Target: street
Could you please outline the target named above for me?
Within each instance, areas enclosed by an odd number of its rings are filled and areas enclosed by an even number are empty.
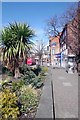
[[[51,69],[53,84],[54,95],[55,109],[55,114],[56,118],[78,118],[78,77],[77,73],[71,74],[66,73],[64,69]]]

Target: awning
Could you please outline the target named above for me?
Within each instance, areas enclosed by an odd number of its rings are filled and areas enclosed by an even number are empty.
[[[61,53],[57,53],[59,54],[55,54],[56,58],[61,58]]]

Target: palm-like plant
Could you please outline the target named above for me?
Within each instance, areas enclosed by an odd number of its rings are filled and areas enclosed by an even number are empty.
[[[15,71],[17,67],[18,68],[19,66],[19,60],[21,59],[25,59],[26,55],[26,50],[27,52],[29,51],[32,44],[33,44],[30,40],[30,38],[34,36],[34,33],[29,26],[29,25],[17,23],[15,22],[14,24],[10,24],[8,27],[4,28],[4,30],[2,32],[2,41],[5,46],[3,58],[5,59],[3,60],[7,62],[7,65],[11,66],[12,70]]]

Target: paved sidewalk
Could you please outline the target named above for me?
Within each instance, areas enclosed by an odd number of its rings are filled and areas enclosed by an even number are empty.
[[[51,83],[50,77],[51,79],[51,73],[49,69],[49,72],[46,78],[45,85],[43,88],[41,97],[39,105],[36,116],[36,118],[53,118],[53,110],[52,100],[52,96],[51,92],[52,94]]]
[[[66,73],[65,70],[66,69],[51,69],[52,74],[53,86],[54,93],[55,109],[55,114],[56,118],[78,118],[78,75],[77,73],[71,74]]]
[[[49,71],[47,78],[47,80],[45,82],[45,86],[43,88],[41,97],[39,105],[36,116],[36,118],[53,118],[53,104],[52,95],[51,80],[53,83],[53,87],[54,97],[55,113],[55,117],[58,118],[70,118],[70,119],[71,120],[71,118],[79,118],[78,117],[78,77],[77,73],[71,74],[66,73],[64,69],[57,69],[59,68],[54,69],[50,68]]]

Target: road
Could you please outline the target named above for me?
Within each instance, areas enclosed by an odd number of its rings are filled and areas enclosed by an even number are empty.
[[[71,74],[66,73],[64,69],[51,69],[51,78],[53,82],[54,97],[55,105],[55,114],[56,118],[78,118],[78,77],[77,73]]]

